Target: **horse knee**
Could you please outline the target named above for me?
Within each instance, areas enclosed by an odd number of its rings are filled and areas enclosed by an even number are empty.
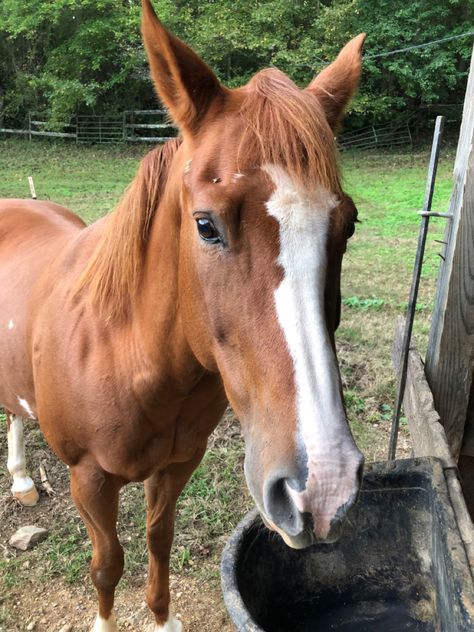
[[[91,578],[97,590],[105,592],[113,591],[118,583],[123,573],[124,561],[124,554],[121,546],[117,545],[106,558],[94,555],[91,564]]]

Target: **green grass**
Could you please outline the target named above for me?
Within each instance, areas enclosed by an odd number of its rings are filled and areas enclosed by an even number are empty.
[[[28,176],[33,176],[36,191],[38,198],[49,199],[66,206],[83,217],[88,222],[93,221],[112,209],[128,184],[133,179],[139,160],[151,148],[140,145],[131,147],[120,146],[102,147],[82,146],[67,142],[33,142],[6,140],[0,140],[0,197],[29,197]]]
[[[384,457],[391,418],[387,407],[392,407],[395,391],[391,353],[396,316],[405,314],[415,256],[420,219],[417,213],[423,206],[430,147],[415,152],[405,153],[386,152],[381,154],[347,152],[343,157],[343,170],[346,190],[353,198],[358,208],[360,221],[350,242],[343,266],[342,282],[343,310],[338,336],[343,381],[346,386],[346,402],[354,434],[369,459]],[[438,219],[431,221],[416,311],[414,337],[419,350],[424,353],[427,343],[437,273],[441,261],[438,255],[441,247],[433,239],[442,239],[446,221]],[[442,151],[432,210],[447,211],[452,184],[453,150],[447,149]],[[360,400],[364,402],[363,409],[357,404]],[[348,398],[347,389],[355,395]]]

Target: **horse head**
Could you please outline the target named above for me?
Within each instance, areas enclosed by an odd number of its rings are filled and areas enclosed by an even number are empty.
[[[361,479],[363,457],[355,445],[346,417],[334,340],[340,312],[340,278],[342,257],[356,218],[355,207],[341,189],[334,135],[346,107],[359,82],[363,34],[348,42],[337,58],[304,89],[299,89],[285,74],[273,68],[257,73],[246,86],[233,90],[223,87],[209,67],[187,46],[163,27],[148,0],[144,0],[143,34],[156,91],[181,131],[182,143],[175,156],[166,194],[179,208],[179,306],[186,338],[196,358],[207,371],[220,373],[226,394],[242,425],[246,445],[245,472],[248,486],[266,524],[280,534],[288,545],[296,548],[337,537],[343,518],[356,499]]]

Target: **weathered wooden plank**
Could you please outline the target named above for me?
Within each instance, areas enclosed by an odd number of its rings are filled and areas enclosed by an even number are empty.
[[[125,124],[124,126],[125,128],[136,129],[151,129],[170,128],[175,127],[173,124],[169,123],[147,124],[142,124],[133,123],[129,124]]]
[[[136,142],[166,142],[170,140],[174,140],[176,138],[174,137],[151,137],[145,136],[141,137],[137,136],[133,136],[133,137],[128,136],[124,138],[125,141]]]
[[[412,345],[409,355],[407,379],[404,401],[404,408],[408,423],[412,440],[415,457],[435,456],[442,461],[450,499],[457,523],[469,562],[471,573],[474,573],[474,528],[463,495],[455,461],[450,452],[446,436],[434,406],[433,398],[425,376],[424,369],[421,359],[416,349]],[[396,324],[393,349],[393,361],[397,373],[399,373],[405,323],[403,318],[399,317]]]
[[[159,109],[157,110],[138,110],[128,111],[124,112],[127,114],[142,115],[166,115],[167,111],[163,109]]]
[[[433,456],[441,459],[444,467],[455,467],[456,463],[451,455],[445,433],[438,414],[435,409],[432,395],[425,376],[423,364],[419,355],[415,348],[411,345],[408,361],[406,386],[403,404],[412,440],[414,453],[416,457]],[[392,357],[396,372],[399,373],[405,323],[403,318],[399,317],[396,324]]]
[[[27,135],[29,134],[29,130],[22,130],[6,128],[0,128],[0,133],[22,134],[26,134]]]
[[[448,223],[445,240],[447,245],[443,254],[445,260],[440,270],[426,362],[426,375],[433,394],[435,405],[446,433],[451,452],[456,459],[459,455],[462,443],[472,380],[474,360],[474,148],[474,58],[473,54],[464,107],[463,116],[454,170],[454,186],[449,208],[454,218]]]
[[[47,131],[38,131],[30,130],[29,133],[32,136],[42,136],[51,137],[70,138],[68,137],[74,138],[76,137],[76,133],[51,132]]]

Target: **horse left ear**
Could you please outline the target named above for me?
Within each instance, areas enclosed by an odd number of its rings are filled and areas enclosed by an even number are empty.
[[[212,103],[219,99],[224,99],[226,90],[219,82],[209,67],[184,43],[166,30],[156,15],[150,0],[142,0],[142,34],[149,61],[152,77],[158,94],[173,119],[183,131],[196,133],[202,120],[207,113]]]
[[[362,49],[366,35],[362,32],[343,47],[335,61],[323,70],[320,74],[316,76],[306,89],[314,93],[322,105],[331,128],[336,132],[343,117],[344,111],[356,90],[360,81]]]

